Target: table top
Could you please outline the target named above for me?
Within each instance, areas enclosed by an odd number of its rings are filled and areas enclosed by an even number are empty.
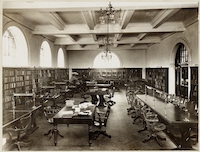
[[[109,92],[107,88],[97,88],[95,89],[90,89],[85,92],[85,94],[90,95],[104,95],[109,94]]]
[[[92,122],[94,118],[95,105],[92,104],[85,109],[81,109],[79,113],[80,113],[80,114],[77,113],[75,113],[75,109],[71,109],[73,108],[71,107],[64,106],[53,118],[54,120],[54,124],[58,124],[62,123],[69,124],[87,124]],[[87,112],[90,111],[92,112],[89,114],[81,115],[81,114],[82,113]],[[66,117],[66,113],[68,113],[69,117]]]
[[[13,96],[21,96],[25,97],[30,96],[34,96],[34,93],[13,93]]]
[[[64,82],[61,81],[59,82],[54,82],[55,85],[66,85],[67,82],[63,81]]]
[[[56,99],[62,95],[59,94],[56,94],[52,95],[45,96],[42,98],[49,99]]]
[[[5,127],[17,121],[28,114],[31,113],[36,110],[40,108],[42,106],[40,105],[36,106],[35,107],[33,103],[28,104],[30,105],[18,105],[13,109],[7,109],[3,111],[3,127]]]
[[[166,103],[160,99],[157,98],[149,95],[142,94],[138,94],[137,97],[140,99],[154,111],[166,121],[171,124],[180,124],[178,123],[185,124],[197,124],[198,122],[198,117],[193,115],[190,115],[190,118],[186,117],[185,111],[181,109],[177,106],[176,106],[171,103],[167,103],[167,107],[166,104]]]
[[[53,86],[43,86],[40,88],[45,89],[53,89],[57,86],[51,85]]]
[[[101,87],[106,88],[111,86],[111,84],[99,84],[93,83],[89,83],[85,85],[88,87]]]

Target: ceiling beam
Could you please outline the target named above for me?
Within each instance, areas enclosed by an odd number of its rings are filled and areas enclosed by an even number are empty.
[[[66,25],[66,24],[58,14],[54,12],[47,13],[43,12],[41,12],[42,16],[43,14],[45,18],[47,18],[50,23],[60,30],[64,30]]]
[[[135,46],[137,44],[130,44],[131,47]]]
[[[94,41],[90,38],[82,38],[75,42],[71,40],[68,38],[56,38],[55,42],[53,43],[60,45],[93,45],[91,44],[96,45],[100,45],[102,44],[102,40]],[[124,38],[119,41],[115,41],[114,44],[125,44],[140,43],[138,44],[147,43],[160,43],[161,41],[162,40],[158,37],[149,37],[143,40],[138,40],[138,38],[136,37],[134,38]]]
[[[177,9],[168,9],[160,11],[152,20],[151,23],[153,28],[156,28],[162,24],[170,18],[176,13],[180,10],[179,8]]]
[[[85,19],[86,23],[88,26],[90,30],[94,30],[96,20],[94,20],[95,16],[93,15],[95,15],[93,11],[81,11],[82,14],[84,19]],[[92,34],[93,40],[96,41],[97,41],[97,36],[94,34]]]
[[[186,29],[185,28],[182,22],[178,22],[172,23],[165,23],[163,24],[157,28],[151,28],[153,27],[149,24],[144,24],[146,25],[140,24],[133,24],[126,27],[128,28],[125,29],[121,29],[121,30],[116,26],[115,28],[113,25],[113,27],[109,29],[109,34],[117,34],[136,33],[144,33],[163,32],[182,32]],[[55,27],[48,25],[50,26],[43,26],[39,25],[41,26],[36,26],[34,31],[32,32],[33,34],[52,35],[65,35],[69,34],[69,35],[73,34],[73,35],[92,34],[106,34],[105,28],[95,28],[94,30],[90,30],[86,28],[83,26],[68,26],[62,31],[58,30],[57,31]]]
[[[76,35],[68,35],[74,43],[75,42],[80,38]]]
[[[94,26],[95,26],[92,15],[92,12],[90,11],[81,11],[82,14],[84,19],[85,19],[86,22],[90,30],[94,30]]]
[[[33,1],[3,1],[2,4],[2,8],[8,11],[18,11],[37,10],[42,10],[47,12],[49,11],[56,12],[56,10],[63,11],[82,10],[94,10],[96,11],[100,9],[98,8],[103,8],[107,6],[109,4],[106,2],[66,2],[62,1],[58,2],[48,1],[35,1],[31,0]],[[197,8],[198,6],[198,1],[196,2],[148,2],[118,2],[114,1],[116,2],[112,2],[113,6],[117,9],[124,8],[126,8],[126,10],[132,10],[151,9],[156,9],[185,8]]]
[[[137,36],[138,40],[142,40],[147,34],[148,33],[141,33]]]
[[[34,30],[36,25],[35,25],[31,22],[26,19],[20,15],[16,13],[14,14],[4,14],[3,16],[17,22],[18,23],[25,26],[26,27],[33,31]]]
[[[123,14],[121,25],[121,29],[125,29],[129,23],[132,16],[134,12],[135,11],[125,11],[124,16]],[[117,41],[121,39],[122,35],[123,34],[115,34],[115,40]],[[115,44],[114,47],[117,47],[117,44]]]
[[[131,48],[129,44],[125,45],[120,45],[116,48],[115,48],[112,46],[110,46],[111,51],[112,50],[116,50],[115,51],[117,50],[119,51],[130,50],[144,50],[148,48],[148,45],[144,44],[137,45],[137,46],[132,47]],[[96,45],[87,45],[83,48],[80,47],[76,45],[70,45],[66,46],[66,49],[69,50],[85,50],[89,51],[87,50],[95,51],[93,50],[98,51],[104,51],[105,49],[106,48],[102,47],[97,48]]]
[[[129,23],[132,16],[134,12],[135,11],[130,11],[132,10],[128,11],[125,11],[121,24],[121,29],[125,29]]]

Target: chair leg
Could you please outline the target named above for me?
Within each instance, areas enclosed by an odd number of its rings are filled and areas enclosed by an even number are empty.
[[[144,144],[145,143],[153,139],[153,136],[152,135],[148,135],[148,138],[143,140]]]
[[[19,142],[16,143],[18,151],[21,151],[21,148]]]
[[[57,133],[60,137],[64,138],[64,136],[59,133],[59,130]]]
[[[31,142],[17,141],[16,140],[15,144],[17,147],[18,151],[21,151],[21,146],[30,146]]]
[[[147,128],[144,120],[143,123],[143,128],[139,130],[138,129],[138,133],[140,133],[146,130],[147,130]]]
[[[102,133],[103,135],[108,137],[111,138],[111,135],[109,135],[105,132],[107,131],[103,131]]]
[[[160,143],[160,141],[157,135],[155,138],[155,139],[158,144],[162,147],[163,145],[164,144]]]
[[[133,124],[135,124],[136,120],[141,119],[143,119],[139,116],[136,116],[133,121]]]
[[[49,133],[44,134],[45,136],[49,135],[52,131],[52,129],[51,129],[47,132]]]
[[[159,141],[162,140],[166,140],[166,138],[163,138],[156,134],[152,134],[148,136],[150,137],[142,141],[145,143],[153,139],[158,143],[158,145],[162,147],[164,145]]]
[[[158,139],[165,141],[166,141],[166,138],[162,137],[158,135],[157,134]]]
[[[98,131],[100,130],[96,131],[93,133],[93,139],[95,140],[100,136],[98,135],[102,135],[101,134],[109,138],[111,138],[111,135],[107,134],[106,131]]]
[[[49,140],[51,139],[55,132],[55,130],[53,128],[51,131],[51,137],[50,135]],[[63,138],[64,138],[64,136],[60,134],[58,130],[57,131],[57,135],[58,135]]]

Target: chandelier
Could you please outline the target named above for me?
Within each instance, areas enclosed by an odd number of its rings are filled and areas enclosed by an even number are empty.
[[[121,9],[119,10],[115,10],[112,6],[110,2],[109,3],[108,7],[104,10],[101,8],[100,10],[101,14],[99,18],[100,24],[105,24],[106,22],[106,18],[108,22],[108,23],[113,24],[117,23],[116,22],[115,19],[115,13],[118,12],[119,12],[119,16],[118,21],[120,23],[122,19]]]
[[[108,7],[104,10],[102,8],[100,9],[101,13],[100,17],[99,18],[100,24],[104,24],[107,23],[107,33],[106,38],[104,38],[102,43],[103,43],[104,46],[105,44],[105,50],[106,51],[102,52],[102,59],[107,60],[107,61],[111,59],[112,57],[111,51],[109,50],[108,46],[112,44],[112,40],[113,39],[109,38],[109,24],[113,24],[117,23],[115,21],[115,12],[120,11],[120,16],[119,14],[118,22],[122,21],[121,20],[121,9],[119,10],[115,10],[112,6],[110,2],[109,3]]]

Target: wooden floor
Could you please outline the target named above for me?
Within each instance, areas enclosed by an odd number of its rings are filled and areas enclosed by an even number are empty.
[[[52,127],[45,120],[44,116],[37,116],[37,124],[40,128],[37,130],[28,138],[32,143],[30,147],[22,147],[22,150],[31,151],[79,151],[83,150],[90,151],[95,150],[93,151],[105,150],[103,151],[112,150],[120,150],[118,151],[125,150],[168,150],[172,149],[176,147],[167,136],[163,133],[160,135],[167,138],[167,140],[162,142],[164,147],[161,147],[153,140],[146,143],[141,142],[148,137],[148,130],[141,133],[136,132],[142,127],[138,121],[133,125],[131,115],[127,115],[127,110],[126,110],[129,106],[126,99],[125,93],[125,89],[121,88],[117,93],[116,91],[113,99],[117,103],[111,107],[111,111],[106,129],[107,133],[113,137],[109,138],[101,135],[95,140],[93,142],[91,146],[88,145],[88,130],[87,125],[78,125],[76,124],[68,126],[63,124],[57,126],[60,132],[65,138],[58,137],[58,145],[54,147],[53,138],[49,141],[47,136],[43,135]],[[76,94],[73,99],[78,103],[83,100],[80,95],[81,94]],[[17,150],[14,146],[11,150]],[[89,97],[87,100],[91,100]]]

